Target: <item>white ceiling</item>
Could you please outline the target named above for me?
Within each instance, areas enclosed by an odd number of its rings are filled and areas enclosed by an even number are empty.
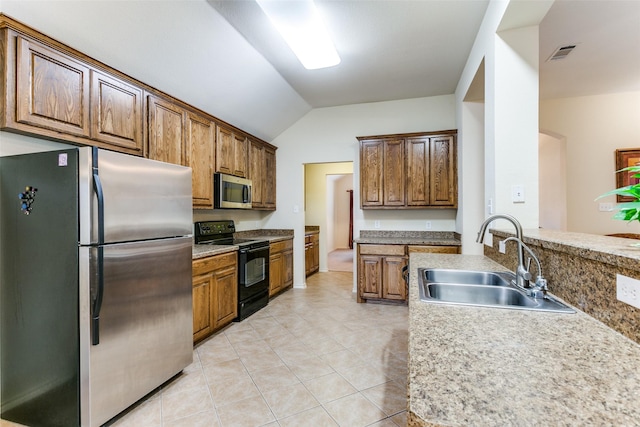
[[[586,1],[568,0],[556,0],[540,25],[540,97],[544,99],[634,91],[640,91],[640,0],[590,0]],[[572,44],[577,46],[566,59],[555,61],[546,61],[558,47]]]
[[[488,0],[424,0],[420,1],[376,0],[315,0],[316,5],[331,33],[342,62],[334,67],[317,70],[306,70],[274,29],[258,5],[253,1],[207,0],[260,53],[265,57],[284,78],[312,107],[322,107],[453,94],[487,8]]]
[[[338,66],[322,70],[306,70],[293,55],[254,1],[207,0],[274,67],[303,99],[313,107],[321,107],[442,95],[454,92],[488,4],[488,0],[386,0],[315,0],[329,28],[342,61]],[[556,0],[540,26],[540,98],[552,98],[640,90],[640,0]],[[545,62],[559,46],[578,43],[577,48],[563,61]]]
[[[487,6],[488,0],[317,0],[325,12],[343,62],[332,69],[307,71],[300,65],[268,23],[253,0],[0,0],[0,11],[117,69],[268,141],[272,140],[315,107],[453,94]],[[640,90],[640,0],[556,0],[540,26],[541,96],[545,98]],[[551,63],[543,62],[557,46],[578,42],[578,46],[565,61]]]

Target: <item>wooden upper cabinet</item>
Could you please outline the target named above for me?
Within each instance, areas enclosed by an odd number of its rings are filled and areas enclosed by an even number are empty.
[[[403,206],[406,204],[405,200],[405,165],[404,140],[400,139],[384,140],[383,163],[383,184],[384,206]]]
[[[247,163],[249,146],[248,140],[244,135],[236,132],[222,125],[217,125],[216,148],[216,154],[215,171],[240,177],[248,177]]]
[[[92,70],[91,75],[91,112],[92,116],[91,127],[91,138],[116,146],[123,147],[142,154],[143,150],[143,98],[142,89],[105,74]]]
[[[186,124],[185,151],[187,155],[187,159],[186,164],[192,168],[192,182],[193,204],[193,208],[200,208],[213,209],[213,171],[215,143],[215,123],[207,118],[189,111],[186,115]]]
[[[384,205],[383,194],[383,160],[384,140],[372,140],[370,141],[361,141],[360,154],[360,177],[361,199],[361,207],[381,207]]]
[[[406,142],[407,172],[407,206],[429,206],[429,138],[423,137],[408,138]]]
[[[436,206],[450,206],[457,207],[457,176],[455,140],[454,136],[438,136],[430,139],[430,158],[429,162],[430,182],[430,204]]]
[[[180,165],[186,165],[185,153],[183,149],[184,133],[184,124],[183,117],[185,110],[181,107],[167,100],[149,94],[148,99],[148,157],[152,159]]]
[[[34,41],[16,36],[16,122],[88,138],[90,134],[90,68],[86,65]],[[7,110],[7,115],[12,114]]]
[[[248,175],[248,140],[245,136],[234,133],[233,141],[234,145],[233,150],[234,152],[233,175],[241,177],[247,177]]]
[[[233,133],[231,130],[222,126],[218,125],[217,128],[216,142],[215,171],[218,172],[228,174],[233,174],[234,166],[233,164],[235,159]]]
[[[358,138],[360,143],[361,208],[368,209],[435,208],[457,208],[456,131],[443,131],[422,134],[406,134]]]
[[[265,171],[265,167],[264,144],[253,140],[251,140],[249,144],[249,173],[248,177],[252,180],[252,208],[264,208],[264,181],[262,178]]]
[[[264,154],[264,164],[265,170],[262,177],[266,180],[263,184],[263,203],[265,209],[274,210],[276,209],[276,149],[266,146],[265,145]]]
[[[275,210],[276,206],[275,195],[275,149],[259,141],[249,139],[248,176],[252,181],[252,207],[256,209]]]

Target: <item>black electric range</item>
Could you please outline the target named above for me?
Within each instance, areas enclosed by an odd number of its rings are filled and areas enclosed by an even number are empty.
[[[265,240],[241,238],[234,238],[235,223],[231,220],[195,222],[194,226],[194,239],[196,244],[223,245],[239,246],[238,255],[238,315],[235,321],[241,321],[267,305],[269,298],[269,242]]]

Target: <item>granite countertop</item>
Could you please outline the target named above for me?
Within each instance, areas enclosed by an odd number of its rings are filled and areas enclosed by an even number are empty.
[[[582,233],[540,229],[524,229],[523,234],[523,240],[528,243],[577,255],[581,257],[624,267],[629,267],[631,262],[640,261],[640,247],[633,244],[640,244],[640,240]],[[491,234],[502,237],[515,235],[513,230],[497,229],[490,229]]]
[[[235,237],[240,238],[250,238],[258,240],[267,240],[270,244],[273,243],[294,238],[293,230],[277,230],[265,229],[263,230],[255,230],[243,231],[235,233]],[[192,252],[192,259],[194,260],[222,254],[235,251],[236,251],[240,248],[236,245],[218,245],[196,244],[194,242]]]
[[[435,266],[442,268],[485,270],[506,270],[502,266],[481,255],[449,255],[416,253],[410,255],[409,329],[409,426],[506,425],[528,426],[551,425],[637,425],[640,418],[640,346],[579,310],[574,314],[569,314],[423,303],[419,301],[417,268]]]
[[[457,246],[461,245],[460,236],[455,232],[422,231],[366,230],[361,230],[360,236],[353,241],[358,244],[394,244],[417,245]]]

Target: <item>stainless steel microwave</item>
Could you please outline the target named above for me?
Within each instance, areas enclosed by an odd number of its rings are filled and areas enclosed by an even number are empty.
[[[248,179],[220,173],[214,173],[214,208],[231,209],[252,209],[252,181]]]

